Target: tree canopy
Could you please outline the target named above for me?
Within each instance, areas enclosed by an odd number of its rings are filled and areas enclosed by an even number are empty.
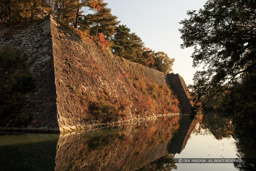
[[[112,15],[111,13],[111,9],[109,8],[107,8],[107,3],[102,2],[104,1],[99,1],[98,4],[96,12],[92,14],[89,14],[81,19],[81,23],[82,27],[87,28],[92,35],[96,35],[99,33],[103,33],[106,37],[108,39],[115,33],[115,29],[116,27],[120,22],[121,21],[117,21],[117,17]],[[95,6],[89,6],[93,8]]]
[[[192,55],[193,61],[193,66],[204,66],[203,70],[196,73],[194,79],[194,88],[196,92],[197,98],[223,91],[238,82],[242,82],[242,75],[255,73],[256,67],[256,57],[255,59],[256,51],[256,11],[255,13],[256,5],[256,1],[252,0],[208,0],[203,9],[196,11],[189,11],[188,14],[189,18],[180,22],[183,26],[180,30],[183,41],[182,47],[186,48],[189,47],[193,47],[194,51]]]
[[[127,26],[123,25],[118,25],[120,26],[116,27],[116,32],[112,38],[112,52],[117,55],[121,56],[129,60],[139,63],[148,67],[153,68],[166,73],[172,71],[172,67],[174,60],[175,59],[170,59],[166,53],[162,52],[156,52],[150,49],[145,47],[143,42],[142,42],[141,38],[134,33],[131,33],[130,29]]]

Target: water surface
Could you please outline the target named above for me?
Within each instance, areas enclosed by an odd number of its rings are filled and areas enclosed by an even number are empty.
[[[186,163],[184,159],[207,159],[216,158],[220,159],[241,157],[241,148],[237,146],[239,139],[234,135],[235,129],[231,117],[223,117],[216,114],[203,116],[201,115],[195,117],[188,115],[163,118],[140,125],[132,125],[121,128],[97,130],[89,132],[62,135],[54,134],[26,134],[0,135],[0,170],[54,170],[58,171],[69,170],[191,170],[240,170],[237,168],[242,168],[243,164],[225,163]]]

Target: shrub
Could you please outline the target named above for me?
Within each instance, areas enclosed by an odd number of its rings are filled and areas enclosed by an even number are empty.
[[[91,113],[92,118],[101,122],[107,122],[116,121],[118,118],[118,110],[111,104],[107,102],[105,102],[101,100],[102,101],[90,102],[88,108],[90,115]]]

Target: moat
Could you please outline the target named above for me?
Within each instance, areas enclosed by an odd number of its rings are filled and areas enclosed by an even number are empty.
[[[250,143],[248,139],[236,135],[235,126],[231,117],[226,115],[221,115],[213,114],[193,116],[189,115],[166,117],[139,125],[131,125],[120,128],[104,129],[87,132],[64,134],[8,134],[2,133],[0,136],[0,170],[176,170],[238,170],[250,161],[243,157],[251,154],[243,154],[243,144]],[[208,162],[212,159],[212,163]]]

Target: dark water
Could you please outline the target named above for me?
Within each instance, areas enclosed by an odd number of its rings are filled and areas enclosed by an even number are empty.
[[[73,170],[111,170],[191,170],[223,170],[227,171],[232,170],[248,170],[255,169],[255,164],[253,158],[255,158],[255,137],[246,136],[244,129],[237,131],[237,124],[232,117],[215,114],[199,115],[195,117],[188,115],[180,117],[178,116],[159,119],[145,124],[129,126],[123,128],[99,130],[85,133],[60,135],[56,134],[42,134],[0,135],[0,170],[54,170],[58,171]],[[222,163],[226,158],[230,158],[229,163]],[[246,129],[251,126],[246,125]]]

